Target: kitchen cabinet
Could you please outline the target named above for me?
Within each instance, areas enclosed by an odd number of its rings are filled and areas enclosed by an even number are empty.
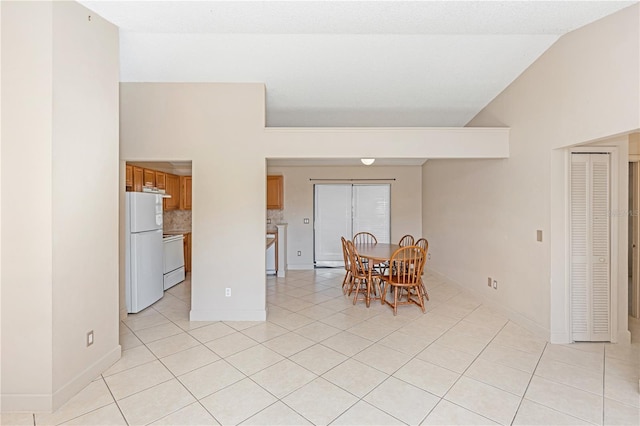
[[[267,209],[275,209],[282,210],[284,206],[283,181],[283,176],[277,176],[271,175],[267,177]]]
[[[126,169],[125,186],[127,191],[131,191],[133,188],[133,166],[129,165],[126,165]]]
[[[184,244],[184,254],[185,268],[185,272],[190,272],[191,270],[191,233],[185,233],[183,242]]]
[[[155,171],[155,187],[160,190],[161,189],[166,189],[166,173],[157,171]]]
[[[192,176],[180,176],[180,210],[192,210]]]
[[[143,187],[144,181],[144,169],[140,167],[134,166],[133,167],[133,191],[140,192],[141,192]]]
[[[180,205],[180,177],[172,174],[166,173],[165,176],[165,186],[166,184],[165,192],[172,197],[170,198],[165,198],[163,206],[165,211],[171,210],[175,210],[179,209]]]
[[[156,181],[155,177],[156,175],[154,170],[148,169],[143,169],[144,171],[144,186],[149,187],[155,187],[156,185]]]

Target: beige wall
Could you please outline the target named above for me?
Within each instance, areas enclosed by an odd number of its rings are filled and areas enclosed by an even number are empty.
[[[284,209],[282,213],[283,221],[287,223],[287,250],[288,268],[293,269],[313,269],[313,221],[314,213],[313,209],[314,183],[309,179],[395,179],[395,181],[379,181],[391,184],[391,241],[398,241],[405,233],[420,237],[422,226],[422,183],[421,178],[422,170],[420,166],[391,167],[366,166],[356,167],[290,167],[274,166],[268,168],[268,174],[284,175]],[[303,218],[310,218],[310,224],[303,224]],[[302,255],[297,257],[297,251],[301,251]]]
[[[431,267],[463,284],[491,303],[501,306],[522,323],[542,334],[557,340],[566,339],[567,331],[551,321],[552,310],[551,289],[550,280],[565,289],[565,195],[566,157],[562,148],[632,131],[640,126],[638,9],[636,5],[564,36],[470,122],[470,126],[507,126],[511,128],[509,160],[429,161],[423,168],[423,228],[430,241]],[[553,306],[554,316],[566,318],[565,302]],[[498,291],[487,287],[486,281],[489,276],[499,281]],[[621,248],[619,262],[626,262],[626,248]],[[543,230],[543,242],[536,242],[537,229]],[[626,197],[621,197],[621,208],[626,210]],[[626,282],[613,283],[622,289],[626,284]],[[625,162],[626,148],[620,154]],[[626,224],[621,224],[620,229],[626,231]]]
[[[2,254],[2,409],[8,411],[48,411],[61,405],[119,357],[117,303],[118,246],[117,233],[117,162],[118,154],[117,135],[118,29],[95,15],[88,24],[88,10],[74,2],[2,2]],[[91,348],[85,348],[85,333],[93,328],[97,340]]]

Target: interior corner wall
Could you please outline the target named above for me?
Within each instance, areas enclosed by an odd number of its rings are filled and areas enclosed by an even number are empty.
[[[568,34],[561,38],[470,122],[469,126],[510,126],[510,158],[502,160],[434,160],[423,165],[423,230],[430,242],[431,267],[467,287],[488,303],[503,308],[511,317],[548,339],[551,332],[551,279],[563,286],[566,277],[551,270],[558,250],[551,250],[553,244],[564,244],[563,227],[552,226],[552,217],[562,216],[565,201],[552,197],[551,186],[564,185],[564,173],[557,168],[562,164],[552,152],[556,149],[630,132],[640,127],[639,8],[637,4]],[[497,291],[486,286],[487,276],[499,281]],[[543,242],[536,242],[536,230],[543,230]]]
[[[284,208],[282,214],[283,222],[288,223],[287,234],[287,257],[289,269],[314,269],[314,239],[313,228],[314,206],[314,182],[309,179],[338,179],[335,183],[340,183],[339,179],[395,179],[394,181],[382,180],[378,183],[391,183],[391,241],[398,241],[405,233],[418,237],[422,235],[422,217],[421,180],[422,170],[420,166],[391,167],[390,166],[318,167],[307,166],[297,167],[270,166],[267,174],[284,175]],[[310,218],[311,224],[304,224],[304,218]],[[301,256],[297,256],[297,251],[301,251]]]
[[[192,285],[191,320],[266,320],[264,232],[266,188],[265,183],[266,168],[263,142],[264,122],[265,89],[263,84],[249,83],[228,84],[220,83],[120,83],[121,161],[140,161],[192,160]],[[226,287],[231,288],[232,297],[225,297]]]
[[[95,16],[88,20],[88,10],[74,2],[2,2],[2,154],[1,158],[2,206],[2,369],[1,386],[3,411],[47,412],[54,410],[85,386],[119,357],[117,303],[117,249],[118,67],[118,29]],[[94,329],[96,339],[93,346],[86,348],[86,331]]]

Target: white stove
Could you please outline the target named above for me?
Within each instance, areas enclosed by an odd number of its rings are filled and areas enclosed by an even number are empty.
[[[184,255],[184,235],[180,234],[176,235],[171,235],[165,234],[163,237],[163,253],[164,291],[185,280]]]

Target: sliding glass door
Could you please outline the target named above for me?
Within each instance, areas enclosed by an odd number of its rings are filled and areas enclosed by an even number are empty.
[[[316,266],[325,267],[343,266],[343,257],[340,236],[350,239],[355,233],[364,231],[373,233],[377,237],[378,241],[388,243],[390,239],[390,184],[315,184],[314,189],[314,260]]]

